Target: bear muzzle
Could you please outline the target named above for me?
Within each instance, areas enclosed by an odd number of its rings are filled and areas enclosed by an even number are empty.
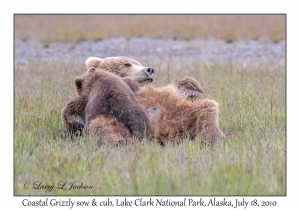
[[[154,73],[154,69],[149,67],[146,67],[144,70],[144,71],[149,78],[153,79]]]

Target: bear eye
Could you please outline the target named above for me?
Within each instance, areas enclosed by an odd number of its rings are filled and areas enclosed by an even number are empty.
[[[126,63],[125,66],[126,67],[130,67],[132,65],[130,63]]]

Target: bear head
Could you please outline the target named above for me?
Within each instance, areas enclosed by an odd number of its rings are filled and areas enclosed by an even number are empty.
[[[88,71],[91,67],[93,67],[97,69],[102,69],[113,73],[118,76],[122,78],[129,78],[134,80],[140,84],[138,85],[142,85],[153,82],[154,72],[153,68],[149,67],[142,66],[138,61],[128,58],[124,56],[120,56],[118,57],[108,57],[104,58],[90,57],[87,59],[85,63]]]
[[[77,94],[80,96],[84,95],[88,96],[91,91],[92,88],[94,83],[98,80],[100,79],[101,81],[101,74],[97,73],[97,72],[96,68],[91,67],[90,69],[81,76],[80,77],[76,77],[74,83],[75,81],[75,86]]]

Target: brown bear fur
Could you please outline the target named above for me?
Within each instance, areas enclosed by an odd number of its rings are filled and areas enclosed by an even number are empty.
[[[107,118],[112,118],[126,127],[131,135],[138,137],[141,139],[147,131],[149,127],[149,123],[148,118],[142,109],[138,104],[134,96],[134,92],[127,83],[119,77],[111,73],[104,70],[97,70],[93,67],[83,75],[75,79],[76,89],[79,96],[70,102],[63,111],[63,119],[68,122],[76,118],[75,126],[78,121],[82,124],[86,125],[90,124],[91,128],[95,131],[95,127],[99,127],[99,123],[95,119],[99,116],[103,116]],[[78,116],[83,116],[79,114],[73,114],[77,110],[82,109],[85,104],[84,112],[84,120],[77,120]],[[134,86],[134,81],[130,81],[130,85],[134,88],[138,87],[137,83]],[[79,104],[76,108],[72,107],[77,103]],[[71,131],[72,133],[74,130],[74,126],[73,124]]]
[[[83,135],[83,130],[86,124],[85,121],[85,108],[87,104],[87,98],[81,95],[82,85],[83,80],[80,78],[76,78],[75,80],[75,84],[78,96],[74,99],[72,100],[63,108],[62,113],[62,124],[64,129],[71,138],[72,140],[74,136]],[[139,87],[138,83],[128,78],[123,78],[122,80],[130,87],[133,92],[139,91]],[[114,125],[116,124],[115,122]]]
[[[123,125],[123,124],[119,122],[114,118],[102,116],[98,116],[98,117],[94,119],[90,122],[89,129],[95,133],[98,138],[98,145],[108,144],[112,146],[115,146],[119,144],[125,143],[126,140],[134,135],[131,134],[128,128]]]
[[[177,88],[181,94],[182,95],[186,97],[188,98],[186,99],[194,100],[198,98],[202,98],[201,95],[203,92],[203,90],[199,83],[194,79],[186,76],[179,80],[177,84]]]
[[[101,59],[95,57],[91,57],[86,60],[86,66],[88,70],[92,67],[114,73],[123,79],[132,90],[134,92],[139,91],[139,85],[147,84],[153,80],[154,71],[152,68],[143,66],[137,61],[123,56],[118,57],[109,57]],[[86,100],[82,100],[82,97],[78,97],[71,101],[63,108],[62,113],[63,126],[70,136],[73,137],[73,135],[82,134],[85,123],[85,117],[84,113],[87,102]],[[78,96],[81,95],[82,87],[82,79],[76,77],[75,81],[75,85],[76,91]]]
[[[94,57],[90,57],[86,60],[86,64],[87,70],[91,68],[92,67],[105,70],[115,74],[122,78],[127,77],[141,84],[147,83],[153,81],[154,71],[152,68],[143,66],[137,61],[126,57],[124,56],[121,56],[117,57],[108,57],[100,59],[101,58]]]
[[[85,115],[84,111],[87,103],[87,99],[85,97],[81,96],[77,96],[76,98],[72,100],[63,108],[62,113],[62,124],[64,129],[71,138],[75,135],[82,135],[83,129],[85,126]]]
[[[150,129],[149,133],[151,137],[159,139],[163,141],[169,139],[180,139],[188,137],[192,139],[198,139],[213,143],[222,138],[223,134],[219,128],[218,119],[218,105],[215,101],[207,99],[200,99],[201,94],[203,91],[199,83],[191,77],[185,77],[178,81],[177,87],[173,86],[169,86],[160,88],[155,88],[150,85],[146,85],[142,87],[138,87],[136,83],[129,78],[140,78],[124,74],[124,70],[121,76],[125,77],[126,82],[131,88],[135,92],[135,96],[138,102],[145,112],[149,119]],[[132,133],[128,132],[127,127],[115,119],[108,117],[99,116],[90,123],[96,133],[97,134],[107,138],[106,141],[114,144],[123,138],[132,137]],[[89,58],[86,62],[87,68],[92,67],[99,69],[97,65],[99,64],[98,60],[94,58]],[[147,79],[143,80],[135,80],[138,81],[147,81]],[[80,94],[81,89],[76,91]],[[113,73],[117,71],[109,71]]]
[[[136,99],[146,112],[149,119],[150,127],[150,136],[162,140],[170,140],[183,139],[188,137],[192,139],[199,139],[207,142],[214,143],[224,135],[219,128],[218,117],[218,105],[215,101],[207,99],[191,100],[186,100],[174,86],[170,86],[157,88],[147,85],[135,94]]]

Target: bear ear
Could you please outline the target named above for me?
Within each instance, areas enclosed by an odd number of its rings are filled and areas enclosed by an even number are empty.
[[[87,58],[85,62],[87,70],[88,70],[92,67],[97,68],[101,62],[101,59],[96,57],[91,57]]]
[[[90,67],[88,70],[89,73],[91,73],[97,70],[96,69],[95,67]]]
[[[83,79],[79,77],[76,77],[74,82],[75,82],[76,89],[78,94],[81,92],[83,83]]]

